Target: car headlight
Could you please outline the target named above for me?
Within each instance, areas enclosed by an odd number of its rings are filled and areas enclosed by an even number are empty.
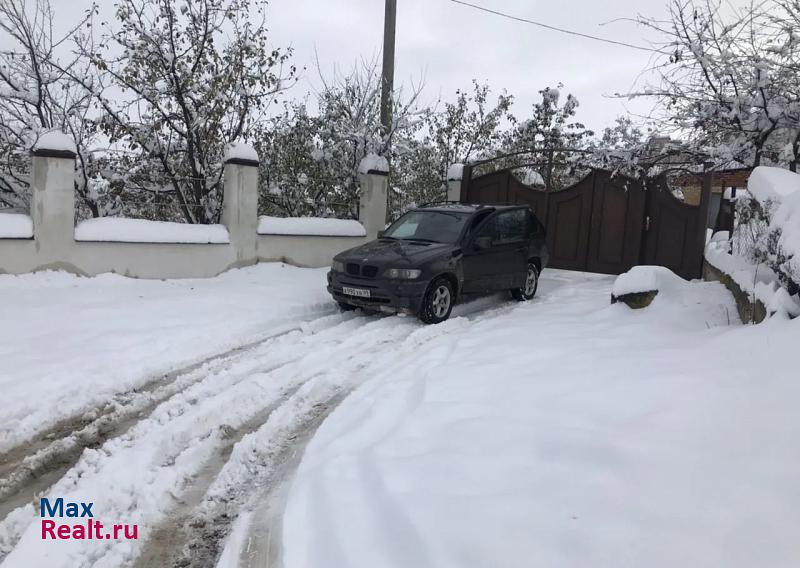
[[[389,268],[384,273],[384,277],[394,279],[415,279],[419,277],[421,273],[421,269],[407,269]]]
[[[331,267],[332,271],[337,272],[345,272],[345,267],[343,262],[335,260],[333,260],[332,263]]]

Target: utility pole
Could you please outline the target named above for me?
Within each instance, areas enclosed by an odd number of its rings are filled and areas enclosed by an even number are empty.
[[[394,73],[395,45],[396,11],[396,0],[385,0],[384,40],[383,47],[382,83],[381,100],[381,122],[384,134],[387,135],[391,131],[392,119],[392,97]]]

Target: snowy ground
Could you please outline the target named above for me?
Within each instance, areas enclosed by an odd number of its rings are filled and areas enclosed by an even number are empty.
[[[275,332],[295,328],[301,321],[334,311],[322,286],[324,270],[303,270],[280,264],[264,264],[248,269],[230,271],[217,278],[162,281],[132,279],[110,274],[87,279],[57,272],[0,277],[0,393],[0,452],[30,439],[65,418],[115,402],[112,396],[141,386],[167,372],[198,361],[207,356],[253,342]]]
[[[536,301],[519,305],[491,297],[460,307],[448,323],[426,327],[411,318],[336,313],[322,291],[324,272],[263,265],[203,281],[144,282],[112,277],[81,279],[56,274],[0,278],[4,302],[0,365],[4,395],[0,415],[5,434],[0,447],[0,558],[5,566],[281,566],[288,568],[590,566],[795,567],[800,559],[800,493],[797,489],[800,386],[796,349],[800,322],[774,320],[759,326],[739,326],[731,298],[719,284],[695,284],[664,291],[644,311],[608,304],[614,278],[546,270]],[[42,541],[33,501],[36,493],[94,502],[95,518],[140,524],[140,540]],[[199,360],[243,344],[250,344],[197,365]]]

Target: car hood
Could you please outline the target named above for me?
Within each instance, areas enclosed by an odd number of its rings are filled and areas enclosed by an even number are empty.
[[[445,243],[426,243],[410,241],[383,239],[377,239],[341,253],[334,258],[339,261],[365,263],[384,266],[391,264],[402,267],[419,263],[446,253],[453,249],[456,245]]]

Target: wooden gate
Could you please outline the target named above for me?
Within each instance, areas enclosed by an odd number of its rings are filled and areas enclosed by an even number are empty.
[[[510,170],[500,170],[468,181],[462,188],[461,201],[471,203],[527,203],[546,226],[548,248],[550,252],[550,267],[613,274],[620,274],[639,264],[653,264],[666,266],[684,278],[698,278],[701,274],[707,210],[710,185],[704,189],[700,207],[686,205],[673,196],[667,185],[666,176],[642,181],[604,170],[594,170],[580,181],[564,190],[547,192],[530,187],[519,181]]]
[[[705,245],[708,209],[710,201],[711,183],[711,174],[702,176],[702,186],[701,201],[699,206],[688,205],[675,197],[670,190],[665,175],[647,180],[647,205],[646,228],[642,264],[662,265],[685,278],[700,278],[702,273],[703,253]]]

